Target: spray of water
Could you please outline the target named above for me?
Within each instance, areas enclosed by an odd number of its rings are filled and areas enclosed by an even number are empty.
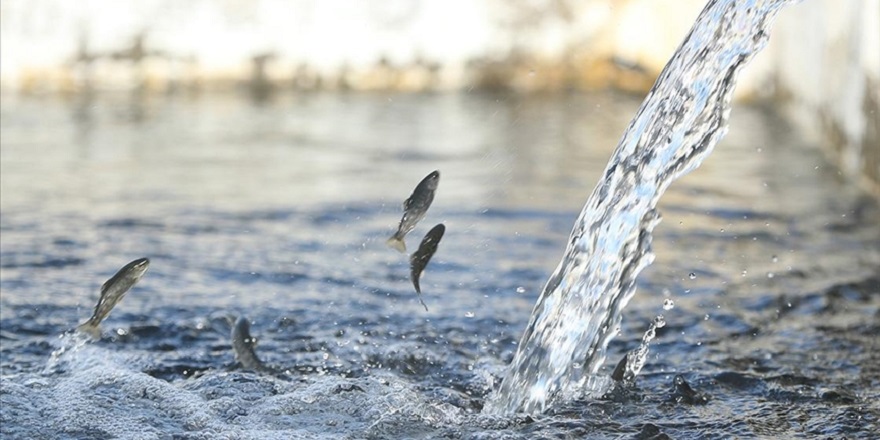
[[[596,384],[595,375],[605,360],[607,346],[620,322],[622,310],[634,294],[636,277],[652,261],[651,234],[659,219],[655,206],[670,183],[698,166],[725,133],[735,81],[739,70],[766,44],[769,27],[776,13],[788,0],[711,0],[705,7],[691,31],[665,68],[627,129],[596,188],[591,195],[574,226],[563,259],[544,287],[510,368],[500,387],[488,400],[484,412],[492,414],[509,414],[517,412],[540,412],[557,402],[602,391],[590,388]]]

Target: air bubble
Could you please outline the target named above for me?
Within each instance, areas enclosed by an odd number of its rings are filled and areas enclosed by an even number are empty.
[[[692,280],[696,279],[697,277],[697,276],[694,272],[690,272],[692,273],[689,273],[688,277]]]
[[[468,312],[465,312],[464,316],[468,318],[473,318],[475,316],[474,312],[470,311],[466,311]]]
[[[663,307],[664,310],[670,310],[674,308],[674,301],[671,299],[668,298],[664,300]]]

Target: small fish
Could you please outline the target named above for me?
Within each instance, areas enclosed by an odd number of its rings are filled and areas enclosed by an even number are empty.
[[[434,198],[436,190],[438,186],[440,174],[437,169],[427,176],[418,184],[409,198],[404,201],[403,205],[404,213],[399,224],[398,229],[392,237],[387,240],[386,244],[402,253],[406,253],[406,246],[404,241],[404,237],[415,228],[416,224],[423,219]]]
[[[428,309],[422,299],[419,281],[423,271],[436,251],[439,243],[445,232],[445,227],[442,223],[433,227],[426,235],[421,242],[417,251],[410,256],[411,279],[419,297],[419,300],[427,311]]]
[[[126,265],[102,285],[100,297],[92,315],[87,321],[76,328],[76,331],[86,334],[95,339],[100,339],[101,333],[100,324],[109,314],[114,307],[123,297],[130,288],[140,280],[148,269],[150,262],[148,258],[141,258],[131,262]]]
[[[231,336],[235,359],[245,369],[257,371],[263,371],[267,369],[263,363],[257,356],[255,352],[255,348],[257,341],[250,334],[250,323],[246,317],[239,317],[236,321],[232,328]]]

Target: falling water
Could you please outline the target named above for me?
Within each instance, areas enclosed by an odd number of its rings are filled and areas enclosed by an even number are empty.
[[[603,381],[596,381],[595,375],[605,360],[606,346],[615,335],[623,309],[634,294],[637,274],[652,261],[651,234],[660,218],[655,207],[662,194],[672,181],[697,167],[726,132],[732,94],[738,72],[766,43],[771,22],[777,11],[790,0],[712,0],[703,10],[691,31],[665,68],[627,129],[596,188],[591,195],[574,226],[564,257],[544,287],[510,368],[500,387],[488,400],[485,411],[492,414],[507,414],[519,411],[540,412],[557,402],[585,394],[600,392]]]

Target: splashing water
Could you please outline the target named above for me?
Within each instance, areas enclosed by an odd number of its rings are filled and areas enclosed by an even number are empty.
[[[651,323],[648,329],[643,336],[640,345],[634,350],[626,355],[626,361],[625,368],[622,379],[622,382],[629,384],[634,383],[635,378],[644,366],[649,352],[649,344],[656,336],[656,330],[665,326],[666,322],[663,315],[658,315]]]
[[[500,387],[488,400],[485,411],[490,414],[543,411],[555,403],[581,395],[599,393],[594,376],[605,360],[605,350],[620,322],[622,310],[634,294],[636,277],[652,261],[651,234],[660,218],[654,206],[672,181],[697,167],[725,133],[736,77],[741,68],[766,44],[770,24],[777,11],[792,0],[743,1],[711,0],[701,13],[691,31],[665,68],[626,131],[596,188],[591,195],[574,226],[563,259],[545,285],[509,370]]]

